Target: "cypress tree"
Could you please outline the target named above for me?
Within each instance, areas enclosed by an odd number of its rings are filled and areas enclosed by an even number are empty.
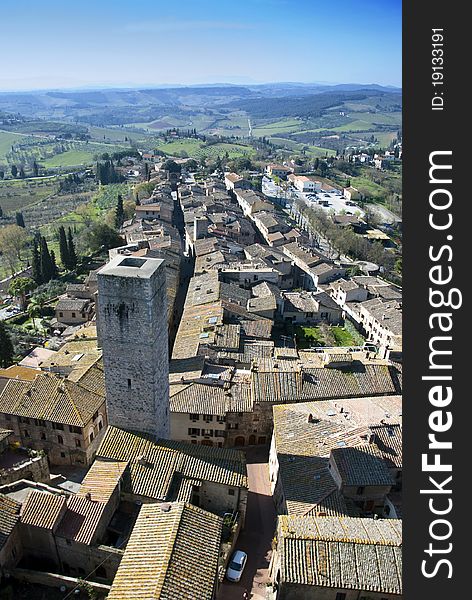
[[[118,194],[117,200],[117,204],[115,214],[115,226],[118,230],[122,227],[124,220],[124,216],[123,199],[121,194]]]
[[[12,364],[14,355],[14,350],[12,342],[9,334],[3,321],[0,321],[0,367],[6,368]]]
[[[75,246],[73,241],[72,232],[70,228],[68,228],[68,253],[70,266],[70,270],[72,270],[76,268],[77,264],[77,257],[75,249]]]
[[[51,263],[51,278],[53,279],[57,279],[59,274],[57,265],[54,251],[52,249],[50,253]]]
[[[16,212],[16,224],[20,227],[25,228],[25,224],[23,214],[20,212]]]
[[[70,265],[69,252],[66,235],[64,227],[60,225],[59,232],[59,242],[60,258],[63,265],[65,269],[70,270]]]
[[[1,206],[0,207],[0,218],[4,217],[3,216],[3,210]]]
[[[46,240],[42,235],[41,239],[40,250],[40,259],[41,277],[44,283],[46,283],[50,281],[52,277],[52,272],[53,270],[51,258],[47,244]]]
[[[42,282],[43,283],[41,271],[41,267],[40,256],[37,237],[35,237],[33,241],[32,262],[32,277],[39,286]]]

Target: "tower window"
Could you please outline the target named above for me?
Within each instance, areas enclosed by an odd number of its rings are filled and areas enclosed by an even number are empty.
[[[128,378],[127,382],[128,388],[129,389],[131,389],[131,379]]]

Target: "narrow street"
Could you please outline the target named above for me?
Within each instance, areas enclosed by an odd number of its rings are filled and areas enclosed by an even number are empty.
[[[182,258],[179,283],[174,304],[173,326],[169,332],[169,352],[171,355],[174,342],[184,309],[186,296],[190,280],[194,273],[195,259],[192,257],[184,257],[185,241],[184,219],[183,212],[177,197],[174,197],[173,224],[179,232],[181,240],[181,252]]]
[[[276,523],[276,514],[270,490],[268,463],[268,448],[252,448],[246,450],[249,489],[245,529],[240,533],[236,548],[245,551],[249,557],[241,581],[237,583],[232,583],[226,580],[221,584],[217,600],[240,600],[246,588],[250,592],[249,597],[253,600],[266,600],[266,584],[268,580],[268,569],[272,550],[271,546],[275,531]]]

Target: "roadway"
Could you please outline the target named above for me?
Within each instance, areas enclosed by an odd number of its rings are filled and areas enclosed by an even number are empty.
[[[270,490],[268,463],[268,448],[248,448],[245,452],[247,461],[248,483],[249,488],[245,529],[240,533],[236,548],[245,551],[248,555],[248,560],[240,583],[231,583],[225,579],[221,585],[217,596],[218,600],[241,600],[246,589],[250,592],[248,597],[252,600],[266,600],[266,585],[269,581],[268,571],[272,550],[272,540],[275,534],[276,522],[276,514]]]

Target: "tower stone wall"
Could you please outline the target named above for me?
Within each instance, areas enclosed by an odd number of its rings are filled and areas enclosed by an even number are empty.
[[[164,261],[160,259],[128,257],[119,254],[98,272],[98,304],[97,319],[98,335],[103,354],[108,420],[111,425],[128,430],[150,434],[155,438],[169,438],[169,367],[166,282]]]

